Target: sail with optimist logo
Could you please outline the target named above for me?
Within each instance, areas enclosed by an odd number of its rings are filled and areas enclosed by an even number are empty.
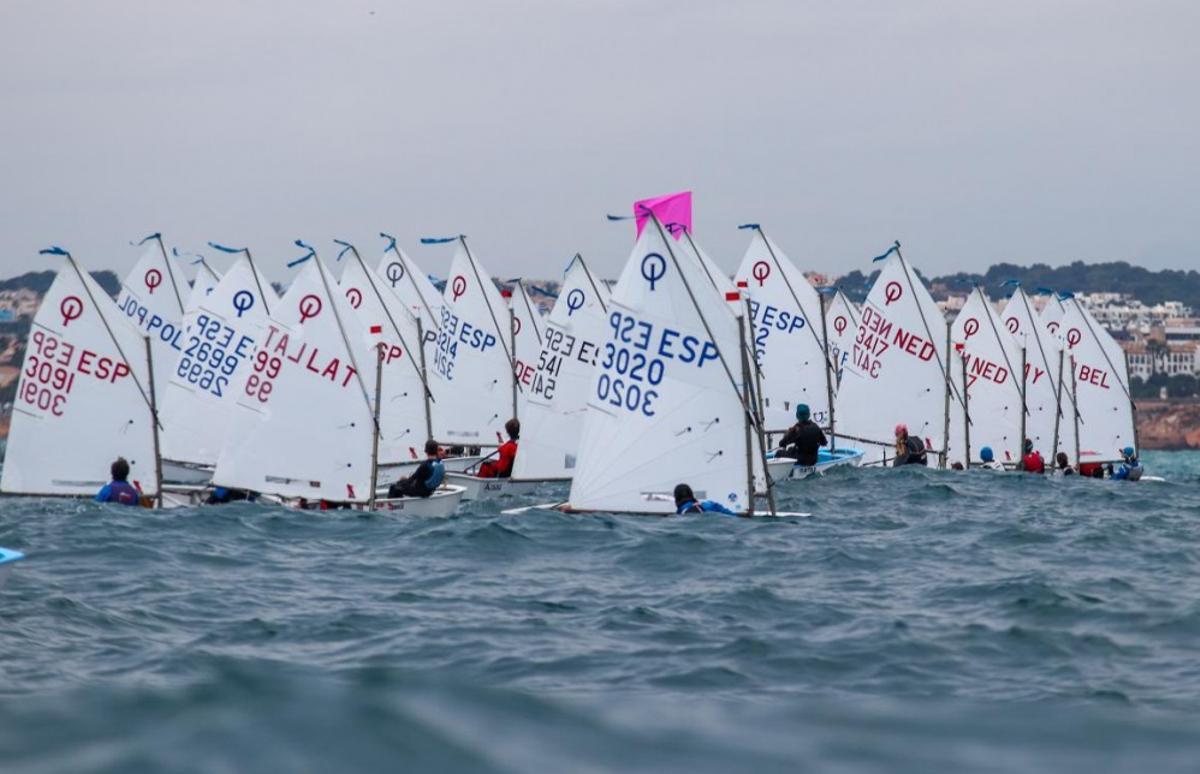
[[[922,439],[932,460],[945,449],[948,413],[962,410],[958,389],[948,381],[947,364],[948,327],[943,315],[919,277],[895,246],[875,260],[885,262],[863,305],[858,328],[836,398],[839,439],[845,438],[864,449],[864,465],[894,458],[894,427],[905,423],[910,434]]]
[[[567,479],[573,475],[597,362],[609,333],[609,291],[591,273],[583,259],[577,255],[567,268],[557,301],[546,323],[542,348],[536,359],[528,385],[522,419],[522,438],[512,474],[512,479]]]
[[[809,406],[812,421],[827,428],[830,420],[829,405],[833,387],[829,380],[833,378],[826,366],[824,346],[821,336],[820,300],[816,291],[801,272],[759,226],[753,224],[751,241],[735,275],[739,287],[744,287],[750,299],[751,333],[754,354],[762,371],[762,399],[767,430],[782,431],[793,425],[796,405],[802,403]]]
[[[835,370],[836,384],[840,386],[844,368],[850,357],[852,346],[856,338],[859,324],[860,311],[849,299],[841,289],[836,288],[825,312],[826,320],[826,332],[829,344],[829,357]]]
[[[129,480],[147,496],[157,495],[159,488],[146,341],[111,299],[65,250],[52,248],[49,253],[63,256],[56,275],[33,320],[15,397],[0,487],[6,493],[55,496],[93,496],[109,479],[110,464],[120,456],[130,463]]]
[[[367,265],[352,246],[346,245],[338,258],[347,261],[340,282],[341,291],[353,309],[365,333],[364,347],[371,349],[382,347],[382,363],[379,416],[380,428],[378,462],[385,465],[424,459],[423,445],[430,436],[429,413],[431,406],[426,396],[420,353],[415,347],[420,340],[415,316],[391,290],[388,281]],[[375,375],[367,373],[367,380],[370,384]]]
[[[235,415],[212,477],[217,485],[289,497],[363,503],[372,499],[372,450],[374,423],[366,379],[375,380],[375,354],[352,306],[320,259],[313,253],[265,323],[249,372],[237,391]]]
[[[533,303],[524,282],[518,278],[508,296],[511,317],[514,366],[514,377],[522,392],[522,398],[518,403],[518,416],[524,421],[524,405],[528,395],[536,364],[536,360],[543,347],[544,339],[544,323],[541,313]]]
[[[1124,353],[1120,346],[1079,301],[1068,293],[1061,300],[1064,311],[1059,330],[1066,343],[1072,369],[1072,386],[1079,415],[1077,434],[1079,447],[1077,457],[1080,462],[1116,461],[1121,459],[1121,450],[1127,447],[1137,448],[1134,407],[1129,388],[1129,376]]]
[[[692,486],[698,497],[719,501],[737,513],[753,510],[754,475],[750,458],[763,455],[748,422],[747,403],[743,400],[748,365],[741,362],[741,295],[736,290],[722,298],[700,265],[686,257],[653,216],[639,238],[612,294],[603,350],[593,379],[568,509],[636,513],[673,513],[673,487],[682,482]]]
[[[992,448],[996,460],[1014,465],[1021,457],[1024,425],[1023,390],[1020,378],[1025,357],[1020,344],[1003,324],[981,288],[975,286],[951,327],[952,355],[950,359],[953,379],[966,396],[961,410],[952,413],[948,459],[967,465],[979,458],[978,450],[986,446]]]
[[[421,321],[421,329],[430,345],[434,342],[441,318],[442,294],[436,289],[426,273],[415,263],[411,257],[397,246],[395,238],[387,234],[380,234],[388,242],[376,268],[377,274],[386,280],[388,286],[406,308]],[[432,345],[427,352],[432,355]]]
[[[1030,438],[1047,459],[1051,459],[1061,450],[1073,459],[1075,455],[1075,407],[1070,384],[1070,364],[1065,358],[1063,342],[1047,326],[1044,320],[1037,314],[1032,299],[1018,284],[1001,314],[1006,329],[1023,342],[1026,354],[1026,396],[1027,418],[1025,435]]]
[[[184,332],[183,326],[184,308],[182,284],[168,256],[160,234],[154,233],[138,243],[145,246],[145,250],[131,271],[125,276],[118,294],[117,306],[127,320],[151,341],[154,367],[154,389],[158,405],[164,405],[166,391],[180,353]],[[169,431],[169,423],[160,415],[161,434],[163,439]]]
[[[209,466],[216,463],[232,419],[234,405],[250,370],[264,322],[278,300],[273,289],[257,270],[248,255],[242,255],[224,275],[216,287],[197,307],[186,314],[183,321],[184,334],[165,395],[162,411],[172,432],[163,437],[163,458],[177,462]]]
[[[505,440],[504,423],[515,414],[518,390],[515,378],[508,308],[491,277],[470,252],[464,236],[453,239],[457,244],[447,279],[438,333],[429,375],[430,388],[436,397],[434,409],[434,438],[443,443],[459,445],[497,445]]]

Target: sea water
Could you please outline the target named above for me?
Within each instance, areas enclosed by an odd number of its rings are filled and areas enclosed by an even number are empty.
[[[1200,762],[1200,453],[1147,453],[1146,466],[1168,483],[1132,483],[927,470],[842,470],[781,488],[780,507],[813,514],[806,518],[748,520],[709,516],[663,518],[500,513],[501,508],[563,497],[564,487],[548,487],[533,497],[469,505],[453,518],[433,520],[344,512],[304,513],[248,504],[159,512],[69,501],[13,499],[0,500],[0,544],[28,553],[0,594],[0,771],[9,772],[676,771],[700,772],[1197,771]]]

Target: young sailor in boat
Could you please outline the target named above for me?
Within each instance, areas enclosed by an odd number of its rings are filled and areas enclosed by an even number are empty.
[[[689,485],[685,484],[679,484],[673,489],[677,515],[702,513],[709,512],[725,515],[736,516],[736,514],[721,504],[711,500],[698,501]]]
[[[141,504],[141,492],[127,481],[130,470],[129,464],[122,456],[112,463],[110,470],[112,481],[101,488],[95,497],[95,502],[136,506]]]
[[[1115,480],[1121,480],[1136,481],[1142,478],[1143,469],[1138,460],[1132,447],[1125,447],[1121,452],[1123,461],[1120,467],[1111,473],[1111,478]]]
[[[248,501],[252,502],[257,499],[258,493],[242,489],[222,487],[217,485],[205,500],[205,505],[212,505],[227,504],[236,501]]]
[[[427,459],[420,464],[411,476],[394,483],[388,489],[388,498],[409,497],[417,497],[426,498],[430,497],[442,482],[445,476],[445,469],[440,456],[438,444],[432,440],[428,440],[424,447]]]
[[[989,446],[985,446],[980,449],[981,468],[991,470],[996,470],[1003,471],[1004,467],[1002,463],[994,459],[994,454],[993,449]]]
[[[520,423],[518,419],[512,418],[505,423],[505,430],[510,439],[498,448],[496,460],[483,462],[480,466],[477,478],[510,478],[517,451],[520,428]]]
[[[795,458],[798,465],[815,466],[818,461],[818,451],[820,447],[828,445],[828,441],[819,426],[812,422],[809,406],[802,403],[797,405],[795,414],[798,421],[786,432],[780,442],[778,456]]]
[[[1064,452],[1058,452],[1056,456],[1056,468],[1055,472],[1059,475],[1072,475],[1076,474],[1075,469],[1070,465],[1068,455]]]
[[[1041,474],[1045,473],[1045,464],[1041,454],[1034,449],[1034,445],[1032,439],[1026,438],[1023,446],[1024,452],[1017,469],[1030,473]]]
[[[902,423],[895,426],[895,445],[896,457],[893,462],[893,467],[897,467],[910,464],[927,465],[927,453],[923,441],[918,437],[909,435],[907,426]]]

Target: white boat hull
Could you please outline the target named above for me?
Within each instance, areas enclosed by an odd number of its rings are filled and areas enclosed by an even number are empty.
[[[210,484],[213,471],[211,467],[173,461],[164,459],[162,463],[162,479],[165,484],[200,485]]]
[[[843,466],[857,467],[861,465],[865,453],[859,449],[842,449],[832,452],[821,448],[818,457],[818,463],[813,466],[809,466],[797,464],[788,458],[776,457],[769,460],[768,465],[777,460],[789,460],[792,464],[789,474],[782,478],[802,479],[821,474],[830,469]]]
[[[440,488],[428,498],[410,497],[376,499],[375,510],[395,513],[399,515],[429,518],[445,518],[454,514],[464,499],[464,491],[461,486],[447,485]],[[366,510],[366,506],[362,505],[355,508]]]
[[[416,460],[408,462],[380,465],[377,482],[382,486],[387,486],[411,475],[424,460]],[[485,458],[479,454],[469,456],[447,457],[442,460],[444,469],[448,473],[461,473],[469,469],[475,468]]]
[[[463,497],[463,501],[482,500],[497,497],[512,496],[528,494],[535,491],[540,481],[487,478],[480,478],[460,473],[448,473],[446,475],[446,483],[461,487],[465,490]]]

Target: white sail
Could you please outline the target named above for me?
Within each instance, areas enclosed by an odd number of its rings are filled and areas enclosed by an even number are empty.
[[[341,291],[353,308],[366,337],[363,345],[369,349],[383,346],[379,418],[381,433],[378,461],[383,464],[425,459],[423,446],[428,437],[420,352],[415,349],[419,341],[416,318],[390,289],[389,283],[354,254],[347,256],[347,264],[340,280]],[[364,375],[369,394],[374,398],[374,361],[364,358],[363,365],[369,369]]]
[[[162,413],[172,431],[163,438],[163,457],[173,461],[207,465],[215,464],[229,426],[238,392],[253,364],[257,341],[269,309],[273,311],[278,298],[269,284],[243,255],[225,274],[214,290],[197,307],[186,314],[183,324],[187,332],[181,342],[181,349],[167,388]]]
[[[857,335],[860,312],[839,288],[835,293],[826,311],[826,329],[829,340],[829,348],[830,358],[836,370],[837,383],[840,384],[844,368],[850,357],[852,346]]]
[[[735,275],[740,287],[744,285],[750,298],[751,334],[754,353],[762,372],[762,399],[767,430],[784,431],[795,422],[795,406],[800,403],[808,405],[814,422],[825,427],[829,424],[829,385],[826,378],[824,346],[821,338],[820,301],[818,294],[803,274],[761,230],[755,229],[749,246]]]
[[[434,409],[434,436],[441,442],[467,445],[498,444],[504,442],[503,425],[514,413],[514,380],[507,306],[490,276],[470,254],[463,239],[459,239],[447,279],[438,334],[429,375],[431,389],[436,398]]]
[[[370,496],[373,421],[364,383],[374,372],[374,362],[354,310],[320,260],[313,257],[301,271],[266,323],[252,367],[238,390],[235,421],[223,447],[212,479],[215,484],[284,496],[339,501],[366,501]]]
[[[1026,434],[1047,459],[1052,459],[1058,451],[1066,452],[1071,459],[1075,455],[1074,419],[1074,404],[1070,388],[1070,364],[1063,356],[1064,346],[1062,340],[1051,332],[1043,319],[1036,314],[1032,301],[1022,288],[1017,287],[1001,315],[1006,329],[1024,343],[1026,354],[1026,393],[1027,419]]]
[[[154,366],[154,389],[159,407],[164,405],[166,391],[181,351],[181,343],[184,338],[183,317],[183,291],[176,277],[175,267],[170,264],[159,237],[150,238],[141,257],[124,279],[118,294],[117,305],[127,320],[145,336],[150,339]],[[159,416],[163,441],[170,428],[165,413]]]
[[[996,460],[1014,464],[1019,460],[1022,448],[1022,397],[1021,393],[1022,347],[1005,326],[980,288],[976,286],[951,327],[951,339],[954,346],[951,365],[955,382],[963,387],[966,396],[965,405],[969,426],[965,422],[962,409],[952,411],[948,461],[966,464],[980,461],[979,450],[985,446],[991,447]],[[970,448],[967,454],[968,432]]]
[[[608,315],[609,292],[603,284],[596,281],[581,258],[576,257],[567,269],[557,301],[546,323],[543,346],[534,363],[535,369],[526,392],[527,397],[522,416],[522,439],[512,475],[514,479],[566,479],[573,475],[587,407],[592,391],[597,360],[610,333]]]
[[[1114,339],[1074,297],[1063,300],[1065,312],[1061,324],[1061,332],[1066,342],[1074,373],[1074,388],[1079,417],[1078,436],[1080,462],[1088,462],[1120,460],[1122,448],[1136,446],[1128,373],[1123,351]]]
[[[131,465],[129,480],[150,496],[158,492],[145,342],[103,290],[69,257],[65,257],[33,320],[14,403],[0,490],[10,493],[49,495],[94,495],[109,479],[110,464],[123,455]]]
[[[195,262],[197,270],[187,297],[184,304],[185,313],[196,309],[215,290],[221,279],[221,275],[209,266],[205,260],[201,259]]]
[[[509,297],[509,304],[512,313],[511,317],[514,365],[514,374],[523,395],[518,405],[523,420],[523,405],[528,396],[529,390],[537,363],[537,358],[542,350],[544,339],[543,329],[545,324],[539,311],[530,298],[523,281],[517,280]]]
[[[747,511],[752,495],[747,479],[744,413],[740,397],[740,346],[737,317],[721,307],[726,303],[698,264],[678,254],[677,242],[668,243],[656,223],[645,227],[611,297],[607,335],[594,380],[570,495],[570,506],[585,510],[673,513],[672,489],[679,483],[690,484],[699,496],[719,501],[736,511]],[[734,300],[731,311],[738,312],[742,302]]]
[[[845,367],[836,400],[837,436],[864,449],[864,462],[869,463],[894,456],[893,429],[898,424],[906,424],[911,435],[919,436],[930,450],[943,450],[945,427],[946,378],[945,373],[947,323],[920,279],[897,251],[892,253],[887,259],[864,304],[850,358]]]
[[[421,320],[423,331],[431,343],[440,324],[441,316],[442,296],[430,280],[428,276],[406,253],[398,248],[393,239],[384,252],[377,266],[377,273],[387,281],[387,285],[409,311]],[[431,354],[433,349],[429,349],[426,354]]]

